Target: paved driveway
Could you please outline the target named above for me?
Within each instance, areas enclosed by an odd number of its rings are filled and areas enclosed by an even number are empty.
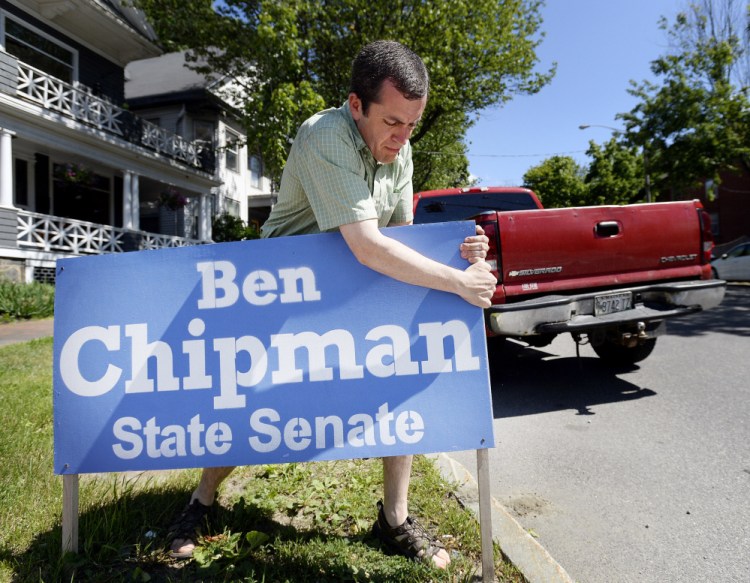
[[[4,324],[0,324],[0,346],[20,342],[26,341],[41,337],[52,336],[53,332],[53,319],[48,319],[23,321]]]

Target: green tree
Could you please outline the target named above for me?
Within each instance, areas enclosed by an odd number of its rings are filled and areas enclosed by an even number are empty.
[[[270,175],[279,177],[297,127],[307,117],[326,106],[338,106],[346,100],[351,59],[365,43],[382,38],[398,39],[422,56],[431,74],[431,96],[421,123],[412,137],[412,145],[429,171],[419,170],[415,176],[415,189],[459,183],[468,178],[468,162],[461,146],[473,115],[483,109],[506,102],[516,95],[537,93],[551,78],[555,71],[535,72],[537,46],[542,41],[540,9],[542,0],[456,0],[452,2],[336,0],[225,0],[211,8],[211,0],[136,0],[145,9],[160,37],[167,40],[169,48],[189,48],[197,69],[237,81],[237,90],[229,97],[237,101],[244,116],[250,147],[262,155]]]
[[[691,0],[682,15],[686,25],[675,31],[671,44],[676,51],[681,51],[686,47],[690,48],[709,39],[716,39],[730,42],[734,47],[735,57],[727,67],[726,75],[737,88],[750,88],[750,4],[745,0]]]
[[[538,165],[531,168],[525,173],[523,178],[524,186],[534,191],[539,197],[543,205],[548,208],[576,206],[583,206],[589,204],[588,190],[584,180],[585,174],[585,169],[568,156],[552,156]]]
[[[463,114],[458,113],[451,115],[445,114],[429,133],[425,134],[413,150],[414,172],[414,185],[419,185],[418,190],[426,190],[453,187],[465,186],[469,185],[470,181],[466,156],[467,147],[463,140],[464,134],[467,127]]]
[[[637,149],[613,137],[603,145],[596,144],[593,140],[589,144],[587,154],[592,160],[589,165],[585,178],[587,193],[586,199],[588,205],[615,204],[626,204],[645,200],[645,172],[642,158]]]
[[[691,5],[690,12],[679,14],[671,28],[663,18],[660,26],[667,31],[671,48],[668,53],[653,62],[650,69],[661,83],[644,82],[632,85],[629,92],[640,101],[632,111],[617,116],[624,120],[626,137],[630,143],[642,148],[647,161],[647,171],[652,179],[654,194],[675,198],[709,178],[719,183],[719,171],[732,169],[750,154],[750,110],[746,88],[737,88],[731,81],[738,61],[747,50],[747,43],[734,34],[719,37],[707,16],[705,3]]]

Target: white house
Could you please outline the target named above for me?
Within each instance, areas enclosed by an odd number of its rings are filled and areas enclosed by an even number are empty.
[[[217,148],[216,178],[222,183],[213,189],[213,214],[226,212],[258,226],[264,222],[275,200],[270,179],[264,176],[262,158],[247,147],[246,134],[239,121],[240,117],[233,104],[229,103],[233,80],[198,73],[188,66],[184,52],[176,52],[129,63],[125,70],[125,97],[130,110],[157,125],[188,139],[198,141]]]
[[[216,172],[216,155],[212,140],[181,136],[135,114],[124,105],[124,68],[130,61],[155,58],[161,54],[154,35],[143,14],[124,0],[0,0],[0,277],[20,281],[54,281],[54,260],[61,257],[203,243],[211,241],[212,190],[221,184]],[[159,203],[170,197],[176,212]]]

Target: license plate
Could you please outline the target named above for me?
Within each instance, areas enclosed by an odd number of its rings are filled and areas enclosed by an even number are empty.
[[[621,293],[615,293],[597,296],[595,296],[595,301],[594,312],[595,316],[599,316],[628,310],[632,308],[632,292],[623,292]]]

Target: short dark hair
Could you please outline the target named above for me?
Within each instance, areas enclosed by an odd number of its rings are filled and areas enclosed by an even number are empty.
[[[396,41],[381,40],[366,44],[352,62],[352,70],[350,92],[356,94],[362,102],[363,111],[366,115],[370,103],[377,102],[383,81],[390,80],[401,94],[409,100],[416,100],[427,96],[429,89],[429,75],[422,59],[409,48]]]

